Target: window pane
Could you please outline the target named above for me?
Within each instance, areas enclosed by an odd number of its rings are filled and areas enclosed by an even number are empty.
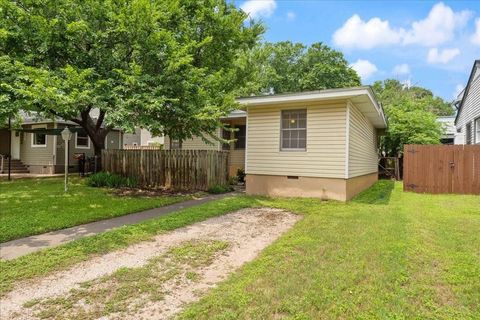
[[[46,143],[46,136],[45,134],[35,133],[34,140],[34,144],[37,145],[45,145]]]
[[[244,125],[239,125],[235,128],[239,130],[237,131],[235,131],[234,134],[236,140],[235,143],[235,149],[245,149],[246,130],[246,126]]]
[[[281,146],[282,149],[306,149],[306,110],[286,110],[282,111],[281,124],[282,131],[281,136],[282,141]]]
[[[82,133],[78,132],[77,135],[77,146],[87,147],[88,145],[88,137],[86,133]]]

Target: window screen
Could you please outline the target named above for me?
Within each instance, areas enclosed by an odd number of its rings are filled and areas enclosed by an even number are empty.
[[[181,142],[177,139],[171,139],[170,142],[170,149],[173,150],[180,150],[181,148]]]
[[[76,137],[76,143],[77,147],[89,147],[89,139],[87,134],[85,133],[77,132]]]
[[[475,143],[478,144],[480,143],[480,118],[477,118],[475,121]]]
[[[466,144],[468,145],[472,144],[472,136],[471,123],[467,123],[466,126]]]
[[[281,150],[306,150],[306,110],[283,110],[281,118]]]
[[[235,139],[235,149],[245,149],[246,131],[246,126],[244,125],[238,125],[234,127],[238,130],[234,132]]]
[[[35,146],[45,146],[46,144],[46,134],[42,133],[33,133],[33,137],[32,144]]]

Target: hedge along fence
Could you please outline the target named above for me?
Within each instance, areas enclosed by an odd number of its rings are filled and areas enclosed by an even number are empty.
[[[224,185],[228,183],[228,151],[196,150],[113,150],[102,150],[102,167],[104,171],[117,174],[128,177],[135,177],[141,186],[160,187],[184,190],[208,190],[211,186],[218,185]]]

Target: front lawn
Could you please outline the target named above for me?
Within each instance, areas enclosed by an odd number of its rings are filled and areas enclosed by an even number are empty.
[[[181,315],[180,319],[480,319],[480,196],[414,194],[402,192],[402,184],[397,184],[389,196],[389,182],[384,181],[346,205],[338,203],[321,203],[315,200],[259,200],[262,205],[284,208],[304,215],[304,219],[278,241],[263,252],[259,258],[245,266],[198,303],[191,306]]]
[[[245,207],[278,207],[303,215],[304,219],[260,254],[256,260],[247,264],[195,304],[189,306],[178,318],[185,319],[449,319],[479,319],[480,313],[480,196],[428,195],[402,192],[402,185],[382,181],[349,203],[329,202],[312,199],[276,199],[242,196],[232,197],[190,208],[165,216],[82,239],[57,247],[27,255],[11,261],[0,261],[0,295],[6,293],[19,281],[46,275],[92,257],[149,239],[157,234]]]
[[[70,180],[68,193],[64,193],[63,178],[47,178],[14,180],[10,182],[6,181],[0,181],[0,243],[27,236],[65,228],[85,223],[114,217],[174,203],[187,198],[182,196],[128,197],[113,196],[107,189],[87,187],[84,180],[73,176]]]

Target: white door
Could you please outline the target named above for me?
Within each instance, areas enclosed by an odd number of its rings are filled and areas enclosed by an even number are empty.
[[[12,159],[20,159],[20,132],[12,131],[11,133],[12,143],[11,148]]]

